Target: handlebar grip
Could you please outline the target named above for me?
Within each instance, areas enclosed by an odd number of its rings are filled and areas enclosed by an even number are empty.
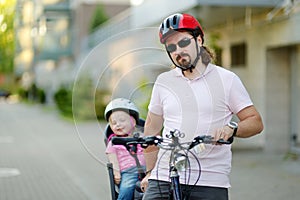
[[[226,141],[223,139],[219,139],[217,142],[217,143],[222,144],[227,144],[228,145],[233,143],[234,137],[233,136],[231,137]]]
[[[131,142],[135,142],[139,140],[139,138],[136,138],[132,137],[134,138],[128,137],[113,137],[112,140],[112,144],[117,145],[126,145]]]
[[[154,141],[160,141],[161,139],[159,137],[155,136],[147,136],[149,137],[144,137],[145,143],[150,144],[155,144],[156,142]]]

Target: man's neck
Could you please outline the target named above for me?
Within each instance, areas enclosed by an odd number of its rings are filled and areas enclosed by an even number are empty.
[[[183,71],[183,75],[187,78],[191,80],[192,80],[199,77],[203,74],[206,69],[207,65],[206,67],[203,63],[199,62],[197,63],[199,63],[192,71],[192,72],[189,70]]]

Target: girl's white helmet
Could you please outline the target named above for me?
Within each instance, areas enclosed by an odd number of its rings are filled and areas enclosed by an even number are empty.
[[[128,113],[130,115],[134,117],[137,123],[139,122],[139,111],[137,107],[136,107],[134,103],[127,99],[123,98],[118,98],[113,100],[106,106],[104,114],[105,119],[108,121],[110,116],[112,112],[117,110],[121,110]]]

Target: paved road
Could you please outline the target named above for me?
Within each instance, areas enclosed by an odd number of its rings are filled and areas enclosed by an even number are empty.
[[[42,106],[18,104],[9,104],[0,100],[0,200],[99,200],[108,200],[110,192],[108,185],[107,171],[105,166],[106,160],[103,139],[101,132],[103,125],[96,122],[76,123],[62,120],[56,112]],[[300,160],[285,159],[284,154],[272,154],[261,151],[244,151],[236,150],[233,155],[232,186],[230,190],[230,200],[237,200],[259,199],[270,200],[283,199],[294,200],[299,199],[300,193]]]
[[[96,123],[87,123],[81,124],[76,127],[73,122],[69,122],[60,119],[58,115],[54,112],[38,106],[15,104],[10,105],[2,101],[0,107],[0,200],[90,200],[109,199],[109,193],[107,172],[105,166],[106,159],[103,152],[104,144],[99,125]]]

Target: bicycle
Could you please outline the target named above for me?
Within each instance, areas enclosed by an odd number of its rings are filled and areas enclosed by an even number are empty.
[[[188,152],[196,146],[206,144],[231,144],[233,141],[233,137],[226,141],[222,139],[215,141],[213,137],[209,135],[204,135],[195,137],[192,142],[184,143],[180,143],[179,138],[182,138],[186,135],[178,130],[173,130],[175,131],[170,131],[170,133],[166,135],[166,139],[159,136],[154,136],[131,138],[113,138],[112,141],[113,144],[125,145],[127,146],[140,144],[143,148],[147,148],[150,145],[155,145],[162,149],[171,151],[169,163],[169,167],[171,184],[171,193],[174,200],[184,200],[182,193],[179,180],[180,176],[179,177],[178,169],[184,170],[188,162],[188,157],[180,151]],[[197,179],[198,181],[200,178],[200,174],[201,168],[199,171],[199,175]],[[199,166],[200,166],[200,161],[198,162]]]

